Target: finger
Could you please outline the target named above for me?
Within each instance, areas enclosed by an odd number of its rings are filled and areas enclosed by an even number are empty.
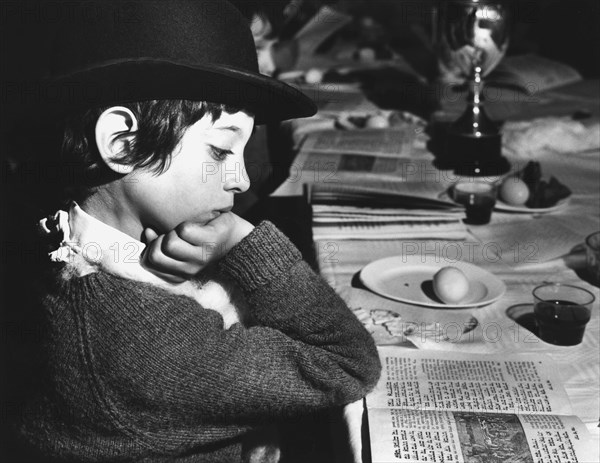
[[[213,249],[214,245],[207,243],[203,243],[199,245],[194,245],[184,240],[173,230],[164,236],[164,238],[161,242],[161,250],[166,256],[179,261],[186,262],[195,262],[201,265],[206,261],[210,260],[210,256],[214,253]]]
[[[200,224],[195,222],[183,222],[176,227],[175,231],[180,238],[193,245],[199,246],[205,244],[216,244],[222,242],[224,237],[226,237],[231,229],[235,224],[235,215],[229,212],[224,212],[212,220],[204,224]]]
[[[154,230],[150,228],[146,228],[145,230],[144,228],[144,236],[145,242],[147,245],[159,237],[158,233],[154,231]]]
[[[188,278],[196,274],[202,267],[194,262],[184,262],[174,259],[163,252],[162,247],[162,243],[165,235],[161,235],[146,248],[142,256],[141,262],[144,267],[156,274],[163,274],[174,275],[179,277]]]
[[[213,242],[215,237],[214,226],[209,223],[203,225],[193,222],[181,222],[173,231],[180,239],[194,246],[198,246],[207,243]]]

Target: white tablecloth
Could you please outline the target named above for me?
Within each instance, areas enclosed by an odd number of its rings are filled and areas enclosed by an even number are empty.
[[[461,259],[482,267],[496,275],[506,284],[507,290],[504,296],[496,302],[484,307],[452,312],[458,317],[473,314],[479,322],[479,332],[470,343],[457,343],[428,341],[417,343],[422,349],[496,353],[503,352],[537,352],[547,354],[555,361],[572,404],[574,414],[580,417],[597,441],[599,436],[600,384],[600,290],[582,279],[577,274],[585,267],[585,257],[581,245],[586,235],[600,229],[600,152],[568,155],[550,155],[542,161],[544,177],[554,175],[574,191],[569,204],[560,211],[544,216],[521,214],[494,213],[491,224],[471,227],[472,239],[458,247],[456,242],[414,240],[410,242],[398,240],[324,240],[315,242],[319,267],[322,275],[352,306],[357,290],[350,287],[366,264],[380,258],[418,252],[435,254],[451,263],[459,254]],[[546,281],[569,283],[584,287],[596,296],[592,311],[592,318],[586,330],[583,342],[576,346],[564,347],[547,344],[518,325],[505,312],[512,305],[532,303],[532,288]],[[355,455],[360,455],[360,424],[361,404],[355,404],[347,409],[346,418],[354,438]],[[547,261],[548,256],[561,256]]]

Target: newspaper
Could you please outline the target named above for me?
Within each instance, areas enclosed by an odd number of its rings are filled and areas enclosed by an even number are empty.
[[[485,355],[419,351],[390,346],[378,347],[383,368],[381,378],[375,389],[366,397],[372,463],[397,462],[441,462],[490,463],[498,462],[567,463],[599,461],[598,452],[584,424],[572,412],[571,406],[551,359],[541,354]]]
[[[467,230],[459,220],[409,220],[401,218],[396,221],[367,221],[343,223],[338,221],[334,224],[325,224],[318,221],[313,221],[313,239],[318,240],[325,240],[329,242],[333,240],[371,240],[378,239],[382,240],[395,239],[427,239],[464,240],[467,235]]]
[[[313,217],[313,239],[318,240],[324,239],[333,240],[356,239],[404,239],[413,238],[417,239],[432,238],[462,240],[467,237],[467,230],[462,221],[464,217],[464,209],[452,203],[413,194],[405,194],[360,186],[352,187],[333,183],[308,185],[307,192],[308,200],[312,207]]]
[[[427,151],[426,144],[427,137],[420,122],[411,120],[407,114],[389,114],[391,126],[387,128],[362,128],[354,130],[334,129],[335,121],[325,117],[307,122],[305,127],[295,126],[294,144],[299,150],[289,170],[288,178],[273,195],[279,196],[298,195],[302,194],[302,185],[314,183],[328,184],[341,182],[353,185],[376,185],[381,190],[383,182],[387,188],[395,188],[391,183],[410,182],[413,187],[428,182],[437,190],[436,195],[445,189],[455,178],[448,173],[437,169],[434,165],[434,157]]]
[[[402,130],[398,128],[382,129],[367,129],[351,131],[326,131],[313,133],[307,138],[302,148],[303,151],[337,154],[341,153],[356,154],[371,156],[386,157],[410,156],[412,152],[412,145],[414,138],[411,133],[414,127],[407,126]]]
[[[348,130],[326,130],[309,133],[304,140],[301,148],[289,169],[288,179],[275,192],[275,196],[301,195],[304,184],[318,184],[348,183],[355,185],[374,187],[380,190],[387,188],[397,189],[399,183],[410,183],[411,188],[434,190],[437,196],[450,185],[454,177],[436,169],[431,154],[415,145],[414,127],[408,126],[404,128]]]

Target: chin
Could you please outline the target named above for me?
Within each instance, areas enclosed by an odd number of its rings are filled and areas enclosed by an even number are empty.
[[[183,219],[182,221],[191,222],[201,225],[205,225],[216,218],[217,216],[221,214],[216,214],[212,212],[208,213],[204,213],[201,215],[191,217]]]
[[[157,217],[157,224],[161,230],[162,234],[167,233],[175,228],[182,223],[187,222],[195,223],[203,226],[220,215],[219,211],[186,211],[171,211],[176,213],[174,214],[165,214],[161,217]]]
[[[217,218],[222,214],[220,211],[213,211],[212,213],[211,211],[209,218],[203,222],[206,223],[211,222],[211,221],[216,219]]]

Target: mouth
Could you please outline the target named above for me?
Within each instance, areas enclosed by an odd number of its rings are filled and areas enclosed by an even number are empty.
[[[233,206],[229,206],[227,207],[213,210],[213,214],[215,215],[215,218],[220,216],[221,214],[226,213],[231,211],[232,207]]]

